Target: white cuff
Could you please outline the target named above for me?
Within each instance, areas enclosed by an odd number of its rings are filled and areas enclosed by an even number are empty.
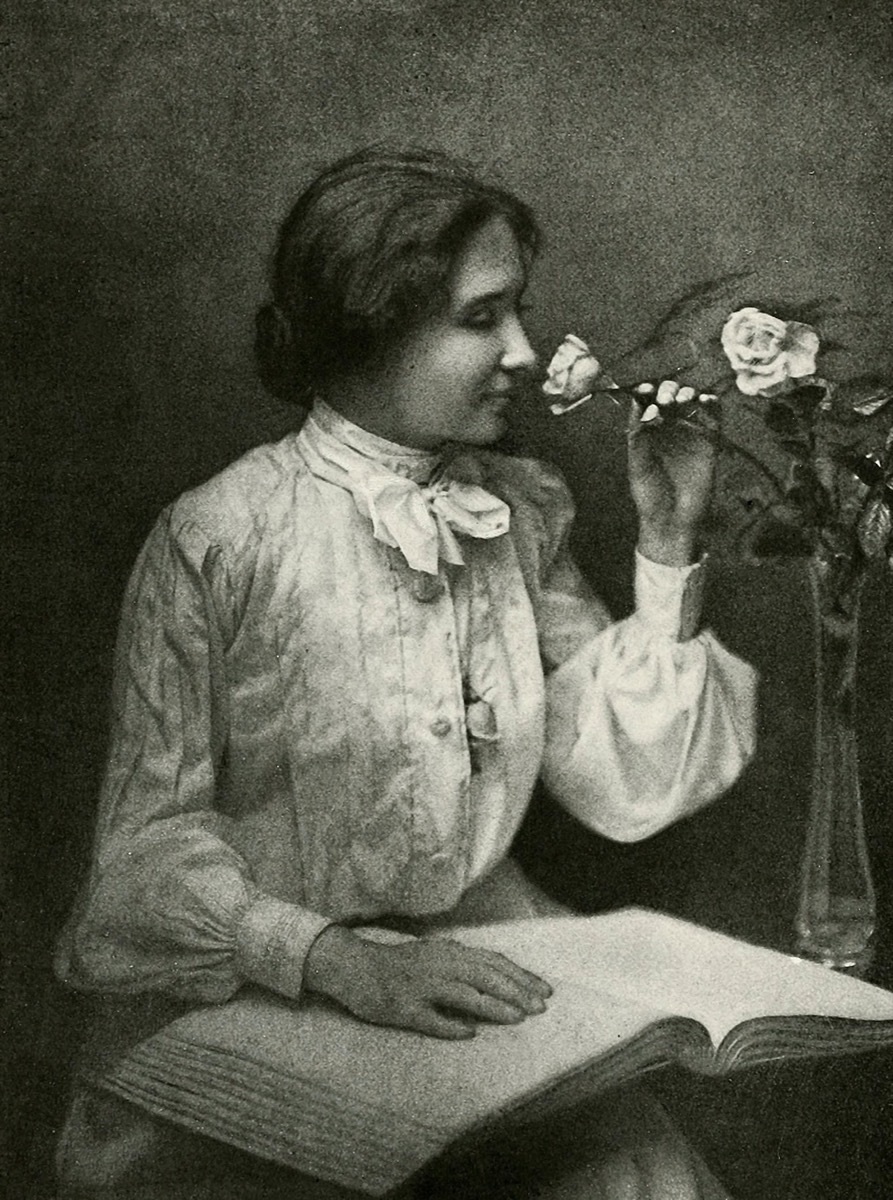
[[[706,573],[705,569],[706,555],[698,562],[685,567],[675,567],[653,562],[640,553],[638,548],[635,553],[636,568],[635,575],[636,614],[643,623],[655,632],[675,640],[684,641],[694,636],[699,626]]]
[[[304,963],[311,946],[322,930],[333,923],[331,919],[271,897],[261,897],[252,904],[243,917],[236,934],[236,956],[241,973],[249,980],[292,998],[299,998],[302,988]]]

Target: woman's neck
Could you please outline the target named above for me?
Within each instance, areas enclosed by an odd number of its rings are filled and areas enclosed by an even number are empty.
[[[435,454],[445,447],[443,440],[433,441],[421,438],[408,430],[407,424],[402,418],[401,409],[388,388],[373,378],[354,379],[346,378],[327,388],[322,398],[329,408],[358,427],[397,446]]]

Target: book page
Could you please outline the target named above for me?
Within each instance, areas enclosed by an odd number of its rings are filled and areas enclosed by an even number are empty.
[[[591,987],[638,1005],[644,998],[665,1012],[694,1019],[705,1025],[716,1047],[737,1024],[757,1018],[780,1015],[818,1015],[867,1020],[893,1020],[893,994],[820,966],[761,947],[754,946],[673,917],[640,909],[626,909],[589,918],[558,918],[454,931],[453,936],[471,944],[492,946],[554,982],[567,981],[582,989]]]

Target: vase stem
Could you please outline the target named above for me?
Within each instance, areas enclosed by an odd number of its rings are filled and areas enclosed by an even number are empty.
[[[844,599],[835,589],[833,565],[816,557],[811,560],[809,569],[816,622],[815,737],[811,800],[802,865],[800,901],[797,924],[799,954],[835,968],[860,968],[870,961],[876,918],[876,905],[863,819],[855,712],[860,579]]]

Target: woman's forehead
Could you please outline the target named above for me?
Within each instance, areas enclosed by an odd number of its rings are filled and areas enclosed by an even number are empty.
[[[527,274],[518,241],[511,227],[503,217],[493,217],[481,226],[471,235],[457,258],[453,275],[451,292],[454,303],[462,305],[471,301],[523,290]]]

